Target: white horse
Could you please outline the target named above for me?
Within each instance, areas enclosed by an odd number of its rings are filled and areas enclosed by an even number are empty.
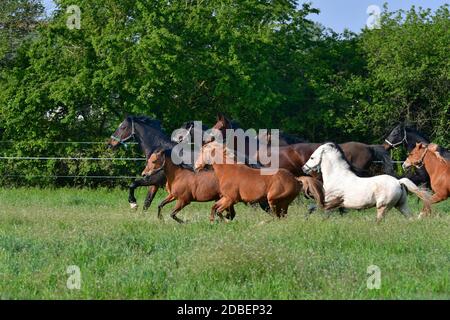
[[[429,193],[425,190],[416,186],[411,180],[404,178],[400,180],[388,175],[381,175],[373,177],[365,178],[358,177],[352,170],[351,166],[345,157],[340,147],[333,143],[327,143],[320,146],[311,156],[302,169],[307,174],[314,170],[321,171],[323,179],[323,185],[325,193],[325,201],[335,200],[340,198],[342,201],[341,206],[350,209],[361,209],[370,208],[376,206],[377,210],[377,222],[381,221],[385,213],[393,207],[397,208],[400,212],[406,216],[411,216],[411,212],[407,203],[407,190],[418,196],[424,203],[425,214],[431,211],[430,203],[431,197]],[[419,216],[425,215],[422,211]]]

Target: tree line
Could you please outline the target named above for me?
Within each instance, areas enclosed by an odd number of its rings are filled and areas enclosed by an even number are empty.
[[[46,17],[41,2],[37,0],[4,0],[0,13],[0,142],[0,154],[18,156],[110,156],[104,145],[51,144],[55,141],[105,141],[127,114],[147,115],[161,120],[168,133],[188,120],[203,120],[206,125],[212,125],[219,110],[238,122],[245,128],[278,128],[316,142],[332,140],[336,142],[357,141],[368,143],[381,143],[389,130],[399,122],[410,123],[437,143],[448,147],[450,113],[449,6],[445,5],[434,11],[413,7],[406,11],[392,11],[385,5],[381,16],[380,27],[372,30],[365,28],[358,34],[347,31],[339,34],[312,21],[310,15],[321,14],[311,3],[301,4],[293,0],[191,0],[177,1],[155,0],[59,0],[52,17]],[[7,185],[27,184],[52,185],[99,183],[113,185],[118,181],[71,180],[30,176],[55,175],[132,175],[140,172],[143,163],[116,162],[50,161],[45,162],[8,160],[0,162],[0,180]],[[75,4],[81,9],[80,28],[69,29],[67,7]],[[120,150],[118,155],[141,156],[134,146],[131,151]],[[10,177],[15,174],[29,174],[29,178]]]

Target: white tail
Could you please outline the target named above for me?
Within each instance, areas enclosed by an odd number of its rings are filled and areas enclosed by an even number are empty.
[[[399,180],[399,182],[406,187],[408,191],[413,193],[422,200],[424,204],[423,213],[427,215],[431,213],[431,196],[430,192],[423,188],[421,188],[416,185],[410,180],[407,178],[403,178]],[[421,215],[422,217],[422,212]]]

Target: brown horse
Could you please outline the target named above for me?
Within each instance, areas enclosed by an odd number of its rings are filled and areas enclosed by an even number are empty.
[[[170,194],[158,205],[158,217],[162,219],[161,210],[165,205],[176,200],[176,204],[170,216],[179,223],[185,222],[175,215],[186,206],[192,202],[206,202],[220,199],[219,188],[219,184],[213,170],[206,170],[196,173],[193,169],[183,165],[178,165],[173,162],[171,156],[171,149],[158,151],[152,154],[147,161],[146,167],[142,173],[143,176],[150,176],[163,170],[167,180],[166,188]],[[232,220],[235,215],[234,206],[227,207],[229,213],[228,217]],[[211,219],[214,220],[214,214]],[[219,215],[222,220],[223,218],[221,215]]]
[[[232,151],[227,149],[224,145],[214,141],[204,144],[195,165],[195,169],[199,170],[203,168],[207,165],[212,165],[219,182],[220,192],[222,196],[220,200],[216,202],[211,211],[211,219],[214,219],[214,212],[222,213],[221,212],[239,202],[250,203],[267,200],[273,214],[279,218],[283,217],[287,214],[289,206],[302,190],[313,195],[322,207],[324,198],[322,186],[320,182],[310,177],[303,177],[297,178],[287,170],[279,169],[275,174],[262,174],[261,169],[251,168],[244,164],[236,162]]]
[[[438,145],[434,144],[416,143],[415,148],[411,151],[403,165],[403,169],[413,166],[420,169],[420,168],[424,167],[430,177],[431,187],[434,193],[431,199],[431,203],[436,203],[447,199],[450,195],[450,159],[446,159],[442,154],[441,149]]]
[[[347,159],[353,167],[356,173],[360,176],[369,176],[369,170],[375,161],[380,161],[383,165],[385,173],[395,176],[395,174],[389,154],[382,145],[369,145],[357,142],[348,142],[340,145]],[[302,168],[312,154],[322,143],[299,143],[288,145],[283,141],[280,141],[279,154],[279,167],[288,170],[296,176],[304,175]],[[239,127],[233,122],[220,113],[217,117],[217,122],[212,128],[221,132],[224,141],[227,136],[226,129],[238,129]],[[258,160],[258,155],[248,155],[249,147],[245,146],[246,157],[250,158],[254,157]],[[234,145],[236,149],[237,144],[235,140]],[[206,141],[211,141],[211,139],[206,139]],[[266,139],[263,141],[271,141]]]

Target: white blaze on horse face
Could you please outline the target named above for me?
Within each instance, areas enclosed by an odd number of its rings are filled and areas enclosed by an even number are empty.
[[[409,168],[411,165],[409,158],[408,157],[402,165],[402,168],[405,170]]]

